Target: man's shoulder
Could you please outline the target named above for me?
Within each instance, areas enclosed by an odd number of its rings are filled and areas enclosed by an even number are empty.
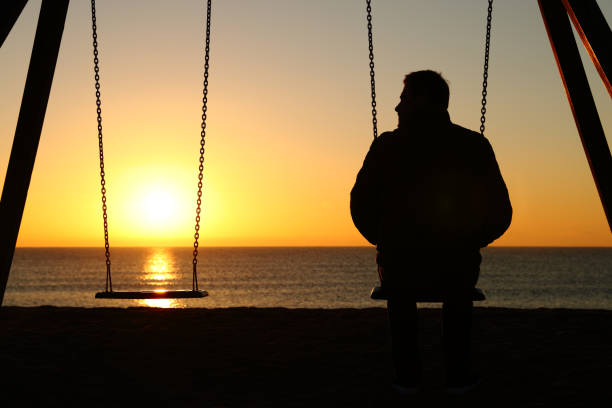
[[[473,140],[480,140],[485,139],[483,135],[480,134],[480,133],[464,127],[455,123],[451,123],[451,128],[453,133],[458,133]]]
[[[397,142],[401,140],[401,136],[397,129],[391,131],[386,131],[381,134],[373,141],[371,146],[371,150],[381,150],[385,151],[393,146],[397,144]]]
[[[454,137],[458,137],[462,144],[468,144],[473,146],[477,146],[483,148],[487,148],[490,144],[487,138],[478,132],[472,130],[456,124],[452,123],[451,127],[452,131]]]
[[[398,129],[396,129],[392,131],[388,131],[384,132],[377,137],[376,141],[381,142],[388,142],[397,138],[399,135]]]

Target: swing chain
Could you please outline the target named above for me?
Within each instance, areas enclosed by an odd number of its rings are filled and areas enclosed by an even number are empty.
[[[202,115],[199,166],[197,200],[197,206],[196,210],[193,258],[193,277],[192,290],[198,290],[197,271],[199,239],[200,221],[202,198],[203,177],[205,145],[207,110],[208,81],[209,71],[210,32],[211,16],[211,0],[207,0],[207,15],[205,41],[205,55],[204,74],[202,108]]]
[[[482,98],[481,118],[480,133],[484,136],[485,125],[486,103],[488,79],[489,56],[490,46],[491,29],[492,11],[492,6],[493,0],[488,0],[488,10],[486,30],[485,52],[484,61],[483,83]]]
[[[369,48],[369,59],[371,91],[372,120],[373,128],[373,136],[375,140],[378,137],[377,122],[376,97],[375,86],[374,57],[373,50],[372,18],[371,0],[366,0],[367,21]]]
[[[101,107],[101,100],[98,49],[97,33],[96,14],[95,0],[91,0],[92,20],[92,27],[93,47],[95,80],[97,115],[97,125],[99,148],[100,169],[103,221],[104,229],[106,267],[106,291],[112,291],[111,266],[109,244],[108,224],[105,173],[103,146]]]

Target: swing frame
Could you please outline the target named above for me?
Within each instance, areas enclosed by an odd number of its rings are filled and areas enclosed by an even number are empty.
[[[586,76],[571,27],[570,18],[576,27],[585,46],[604,83],[611,94],[612,60],[608,44],[612,43],[612,34],[595,0],[538,0],[541,13],[584,149],[611,231],[612,227],[612,158]],[[43,124],[64,28],[67,11],[70,0],[42,0],[32,52],[0,203],[0,304],[2,304],[9,276]],[[0,3],[0,48],[16,22],[28,0],[14,0]]]

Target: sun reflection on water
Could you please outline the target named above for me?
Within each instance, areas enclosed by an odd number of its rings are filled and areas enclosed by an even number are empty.
[[[171,308],[178,307],[180,304],[178,300],[179,299],[143,299],[139,301],[142,306],[152,307],[165,308]]]
[[[175,261],[171,252],[162,248],[157,248],[152,250],[143,266],[141,280],[147,285],[153,285],[160,288],[154,290],[162,292],[166,289],[170,289],[172,281],[177,279],[175,267]],[[137,302],[142,306],[166,308],[180,307],[180,302],[176,299],[142,299]]]
[[[170,280],[176,279],[174,267],[174,260],[170,252],[164,249],[155,249],[148,258],[143,268],[143,275],[142,279],[157,286],[158,285],[166,285]]]

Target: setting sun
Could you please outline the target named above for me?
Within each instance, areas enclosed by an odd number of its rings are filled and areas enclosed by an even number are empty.
[[[167,167],[162,169],[155,169],[149,166],[120,168],[119,177],[111,179],[113,189],[109,188],[109,217],[112,221],[111,228],[112,235],[120,239],[136,239],[156,245],[166,245],[179,239],[186,239],[193,235],[193,220],[195,216],[195,193],[191,182],[189,169],[178,166]]]
[[[135,181],[123,185],[118,188],[121,193],[119,201],[123,208],[120,215],[128,218],[122,221],[122,225],[138,229],[149,234],[168,233],[182,228],[186,228],[191,217],[191,201],[187,189],[183,186],[173,183],[169,180],[159,180],[153,183],[147,182],[138,182],[138,177],[134,177]]]
[[[169,191],[161,189],[154,190],[148,193],[143,199],[141,204],[143,212],[142,215],[149,222],[155,222],[164,225],[173,222],[178,207],[175,196],[173,196]]]

